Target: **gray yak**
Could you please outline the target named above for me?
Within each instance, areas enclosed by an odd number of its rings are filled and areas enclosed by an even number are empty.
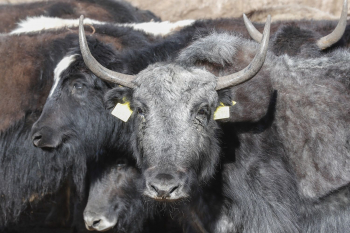
[[[278,57],[267,51],[270,24],[268,20],[265,28],[260,49],[256,43],[235,35],[215,33],[198,40],[182,51],[175,61],[152,64],[136,76],[122,74],[103,67],[90,54],[85,38],[83,27],[80,27],[80,45],[85,63],[96,76],[123,86],[114,88],[106,96],[108,106],[118,103],[128,104],[133,112],[127,123],[132,129],[130,143],[136,160],[144,175],[143,194],[155,203],[161,203],[171,207],[179,207],[183,201],[189,200],[190,204],[183,207],[201,210],[205,197],[215,195],[219,201],[214,203],[218,217],[203,216],[205,229],[210,232],[346,232],[350,225],[348,199],[346,189],[349,182],[349,126],[350,116],[349,70],[350,52],[339,50],[318,58],[304,59],[285,56]],[[214,120],[214,114],[221,104],[229,107],[230,117],[220,122]],[[221,183],[219,190],[215,185],[216,181]]]

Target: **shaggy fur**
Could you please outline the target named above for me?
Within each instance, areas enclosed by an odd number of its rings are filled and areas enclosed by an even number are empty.
[[[61,185],[68,175],[72,175],[76,186],[81,187],[84,183],[84,176],[86,169],[85,154],[84,147],[76,151],[76,148],[67,148],[57,151],[49,151],[34,147],[30,138],[30,127],[37,118],[37,114],[33,113],[29,113],[26,117],[18,122],[5,132],[0,134],[0,175],[2,182],[0,189],[1,204],[0,207],[0,228],[6,225],[6,223],[14,221],[29,203],[34,204],[45,195],[56,191]]]
[[[29,132],[40,114],[53,82],[53,72],[56,66],[66,53],[78,44],[78,35],[72,31],[63,30],[58,32],[44,32],[34,35],[4,36],[0,38],[0,52],[6,58],[6,62],[1,63],[2,67],[0,90],[3,97],[0,102],[1,112],[0,128],[3,133],[0,142],[2,146],[1,158],[8,160],[11,156],[5,151],[16,151],[16,156],[11,160],[0,164],[0,173],[5,172],[5,168],[12,169],[11,167],[20,166],[26,167],[25,162],[32,164],[48,153],[60,157],[58,165],[54,159],[44,174],[53,182],[43,190],[42,194],[55,192],[68,174],[65,170],[57,170],[57,178],[55,173],[50,173],[52,167],[64,165],[61,159],[67,157],[67,169],[72,166],[78,166],[76,177],[72,176],[78,185],[78,193],[83,189],[83,183],[80,182],[85,173],[85,157],[95,157],[103,152],[101,148],[111,148],[118,135],[111,137],[107,135],[99,134],[98,130],[90,129],[91,127],[104,128],[112,135],[115,125],[115,119],[103,108],[103,90],[108,89],[112,86],[93,77],[89,79],[93,97],[88,100],[89,104],[85,111],[80,113],[89,118],[93,123],[88,125],[75,141],[69,141],[69,145],[59,148],[55,151],[43,151],[38,148],[33,149],[33,144],[30,137]],[[7,222],[15,221],[18,215],[25,207],[28,199],[31,194],[39,193],[41,187],[46,185],[42,178],[31,177],[32,186],[25,186],[29,171],[24,169],[18,169],[13,181],[2,186],[0,191],[6,194],[6,200],[0,199],[0,203],[2,214],[0,227]],[[133,31],[127,28],[107,26],[97,27],[94,36],[105,43],[109,43],[108,50],[119,50],[125,47],[138,46],[146,46],[157,38],[150,38],[141,32]],[[39,113],[31,122],[17,127],[16,122],[26,122],[26,116],[32,112]],[[76,61],[75,66],[79,64],[84,68],[73,70],[75,74],[86,73],[86,69],[80,57],[80,61]],[[76,116],[68,115],[72,121],[84,126],[88,122],[77,121]],[[93,133],[87,136],[83,144],[75,145],[88,131]],[[94,115],[101,120],[98,125],[99,120],[94,120],[90,112],[99,111],[101,113]],[[19,163],[15,162],[22,156],[27,158]],[[91,43],[99,44],[98,39],[93,39]],[[91,110],[94,100],[96,109]],[[95,139],[100,137],[101,141],[96,143]],[[40,158],[36,160],[33,156],[37,154]],[[2,175],[9,177],[12,173]],[[115,36],[120,36],[120,39],[115,39]],[[23,177],[23,180],[15,177]],[[100,93],[95,95],[94,91]],[[107,118],[100,117],[101,114]],[[109,124],[102,123],[107,121]]]
[[[78,19],[82,13],[86,17],[101,21],[110,22],[123,23],[144,22],[148,22],[152,20],[156,21],[160,21],[160,18],[156,16],[151,12],[147,10],[141,10],[124,1],[104,0],[105,1],[91,0],[79,0],[75,1],[63,0],[56,0],[58,1],[28,3],[12,5],[0,5],[0,33],[7,33],[13,30],[20,21],[25,19],[28,17],[41,16],[54,17],[70,19]]]
[[[350,59],[350,54],[346,51],[337,51],[323,57],[311,59],[298,59],[285,56],[277,57],[269,53],[262,69],[252,80],[227,90],[215,92],[216,78],[205,70],[204,66],[219,76],[243,69],[253,58],[257,49],[257,44],[233,35],[215,34],[198,40],[182,52],[176,62],[155,64],[140,73],[135,83],[137,88],[127,93],[123,88],[114,89],[106,95],[108,101],[122,101],[123,96],[129,99],[134,112],[129,124],[133,127],[131,141],[136,158],[145,175],[145,195],[149,195],[148,183],[154,182],[154,177],[148,173],[163,173],[172,174],[174,170],[186,171],[184,176],[186,180],[178,195],[180,197],[188,195],[193,198],[190,203],[195,207],[199,200],[197,191],[209,186],[210,177],[215,176],[215,163],[219,158],[218,123],[212,120],[212,114],[220,100],[228,105],[232,99],[238,103],[231,108],[231,118],[220,127],[224,132],[224,137],[229,132],[231,142],[225,144],[228,148],[223,148],[226,160],[222,165],[222,194],[224,203],[221,210],[222,216],[219,221],[209,224],[208,232],[327,232],[327,228],[341,233],[348,225],[348,206],[340,208],[339,200],[344,200],[348,204],[349,196],[336,190],[348,184],[348,172],[349,148],[348,143],[349,115],[348,69],[346,65]],[[226,129],[229,123],[234,125],[232,131]],[[329,201],[322,199],[327,195],[335,201]],[[199,111],[203,105],[207,106],[205,111]],[[332,211],[325,211],[331,207]]]

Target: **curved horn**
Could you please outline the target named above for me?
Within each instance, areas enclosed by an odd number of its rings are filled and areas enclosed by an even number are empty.
[[[122,85],[127,87],[132,88],[134,87],[133,83],[132,83],[135,78],[136,77],[132,75],[128,75],[109,70],[97,62],[90,52],[87,42],[84,29],[83,22],[84,16],[82,15],[80,16],[79,25],[79,42],[82,55],[84,61],[86,65],[95,75],[104,80]]]
[[[262,39],[262,35],[254,26],[250,21],[244,13],[243,15],[244,23],[250,36],[257,42],[260,43]]]
[[[229,87],[237,85],[246,81],[250,79],[256,75],[256,74],[260,69],[264,63],[266,56],[268,46],[270,31],[271,16],[269,15],[268,15],[263,34],[262,39],[258,53],[257,53],[252,61],[247,67],[240,71],[233,74],[227,76],[219,77],[217,83],[216,90],[218,90]]]
[[[328,35],[321,38],[317,41],[317,43],[318,47],[322,50],[327,48],[331,46],[341,39],[340,38],[343,36],[343,35],[347,25],[347,18],[348,4],[347,0],[344,0],[342,9],[341,16],[337,25],[333,32]]]

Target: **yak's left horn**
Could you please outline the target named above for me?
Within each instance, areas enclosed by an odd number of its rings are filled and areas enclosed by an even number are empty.
[[[340,40],[344,33],[347,25],[347,20],[348,4],[347,0],[344,0],[342,9],[341,16],[337,25],[333,32],[328,35],[321,38],[317,41],[317,43],[318,47],[322,50],[327,48],[331,46]]]
[[[82,15],[81,15],[79,23],[79,42],[82,55],[84,61],[86,65],[95,75],[104,80],[122,85],[131,88],[134,88],[133,81],[136,77],[132,75],[128,75],[109,70],[101,65],[92,55],[89,49],[85,34],[83,23],[84,16]]]
[[[244,23],[250,36],[257,42],[260,43],[262,38],[262,34],[258,31],[250,21],[244,13],[243,15]]]
[[[268,47],[270,32],[271,17],[272,16],[268,15],[263,34],[259,50],[252,61],[247,67],[240,71],[233,74],[227,76],[219,77],[217,83],[216,90],[218,90],[229,87],[237,85],[246,81],[250,79],[256,75],[264,63],[265,60]]]

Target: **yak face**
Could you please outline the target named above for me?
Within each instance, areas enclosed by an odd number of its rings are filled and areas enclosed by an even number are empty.
[[[68,134],[62,130],[66,130],[62,126],[64,125],[64,121],[62,117],[63,112],[62,109],[69,104],[57,107],[53,107],[55,101],[53,97],[56,96],[56,103],[59,96],[61,95],[57,93],[62,91],[62,83],[61,76],[64,71],[75,61],[75,55],[64,57],[57,66],[54,71],[54,84],[51,90],[47,103],[43,109],[43,113],[36,123],[33,126],[32,130],[33,134],[32,137],[34,145],[38,147],[45,148],[56,148],[63,142],[63,136]],[[55,124],[54,120],[59,120],[59,124]],[[74,86],[72,87],[76,90]]]
[[[134,112],[132,119],[133,130],[132,143],[134,154],[144,173],[145,185],[144,195],[162,201],[173,201],[191,196],[191,192],[204,183],[212,176],[219,158],[218,129],[217,123],[213,119],[213,115],[218,103],[218,95],[215,90],[216,82],[216,77],[208,72],[197,68],[185,68],[175,64],[155,64],[140,73],[135,82],[136,87],[132,93],[128,95],[123,92],[121,87],[115,89],[106,95],[107,101],[116,97],[126,99],[130,98],[131,106]]]
[[[90,153],[93,151],[99,151],[101,147],[107,139],[108,135],[111,135],[115,127],[115,121],[104,108],[103,99],[103,93],[111,87],[96,77],[87,70],[80,56],[76,54],[64,57],[54,71],[54,83],[41,115],[32,128],[32,139],[35,146],[39,147],[52,149],[67,145],[70,147],[77,147],[77,145]],[[91,148],[97,144],[96,148]],[[84,146],[79,145],[84,143]]]
[[[111,163],[114,165],[108,167],[104,166],[100,168],[96,166],[91,172],[91,182],[88,201],[87,205],[84,211],[84,219],[86,227],[89,230],[106,231],[114,227],[119,232],[137,232],[141,231],[143,222],[142,216],[146,216],[143,206],[140,192],[139,192],[142,180],[141,174],[135,167],[131,165],[125,160],[120,159],[115,163]]]

